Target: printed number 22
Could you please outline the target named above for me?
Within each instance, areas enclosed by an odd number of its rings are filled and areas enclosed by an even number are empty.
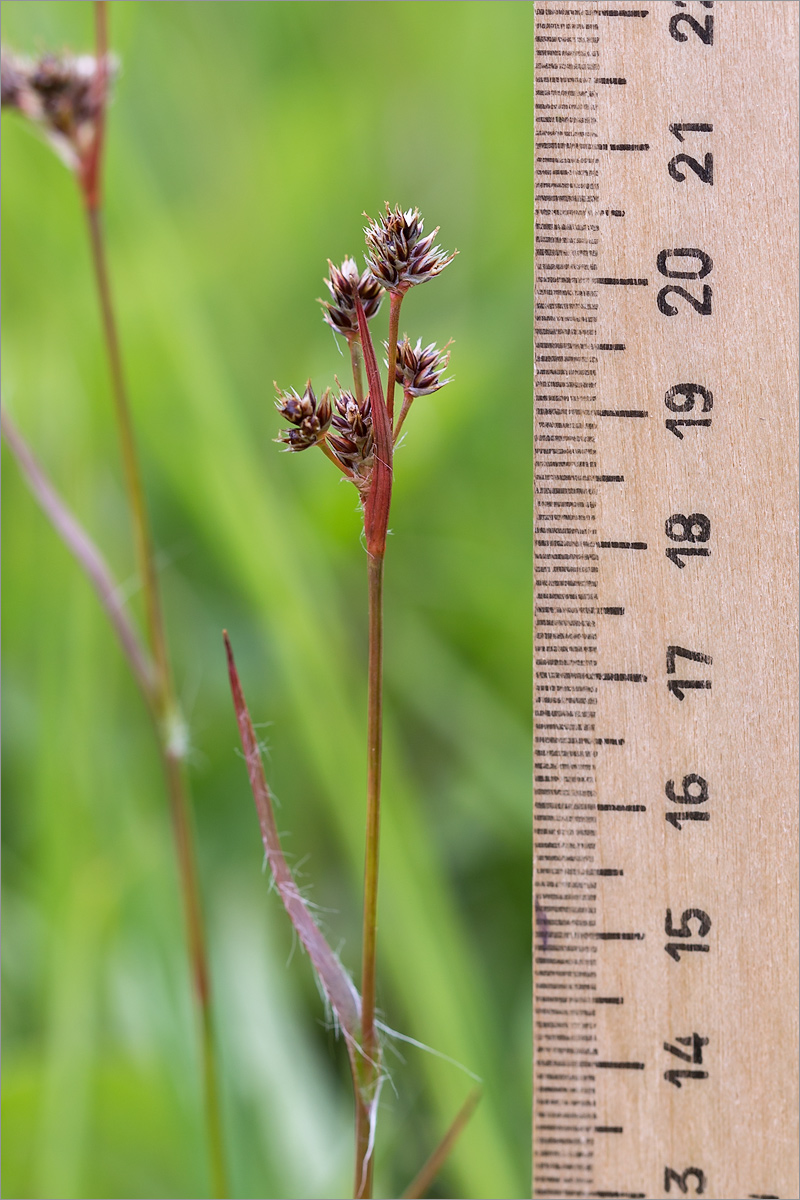
[[[664,1191],[670,1193],[672,1183],[676,1184],[679,1192],[684,1195],[690,1194],[688,1190],[688,1178],[694,1176],[696,1185],[692,1194],[701,1195],[705,1193],[706,1180],[705,1173],[699,1168],[691,1167],[685,1170],[680,1174],[672,1169],[667,1167],[664,1172]]]

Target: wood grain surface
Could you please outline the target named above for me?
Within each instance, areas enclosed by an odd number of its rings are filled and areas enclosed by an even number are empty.
[[[536,597],[534,863],[534,1196],[798,1196],[797,859],[798,757],[797,593],[798,373],[798,6],[795,2],[536,3]]]

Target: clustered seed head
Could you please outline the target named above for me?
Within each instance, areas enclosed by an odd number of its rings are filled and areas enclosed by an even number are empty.
[[[393,314],[398,313],[400,300],[407,290],[438,275],[455,257],[433,244],[438,229],[425,236],[419,209],[391,208],[387,202],[385,214],[366,227],[367,269],[361,274],[353,258],[346,257],[340,267],[328,260],[329,277],[324,281],[331,299],[321,300],[324,321],[350,344],[354,378],[354,392],[342,390],[339,380],[317,400],[309,380],[301,397],[295,390],[279,391],[276,406],[289,425],[277,439],[289,451],[302,451],[316,444],[357,488],[364,508],[366,541],[370,554],[383,552],[390,499],[393,450],[414,398],[437,392],[452,380],[444,377],[450,358],[449,343],[441,350],[433,342],[423,347],[421,338],[413,346],[407,334],[397,346],[391,390],[398,382],[403,388],[403,405],[397,419],[384,396],[370,332],[363,322],[359,325],[358,305],[367,321],[378,313],[385,291],[392,292]],[[363,395],[362,365],[366,367],[368,395]],[[363,337],[362,354],[355,352]]]
[[[440,351],[433,342],[422,349],[421,338],[413,347],[407,335],[397,346],[396,375],[396,382],[402,386],[405,394],[414,397],[433,394],[452,380],[452,378],[442,378],[450,359],[449,343]],[[388,353],[388,342],[384,344]]]
[[[309,379],[302,397],[293,389],[282,393],[275,384],[278,395],[275,405],[281,414],[294,428],[282,430],[277,440],[285,445],[287,451],[302,451],[323,441],[331,423],[332,415],[329,389],[317,400]]]
[[[374,317],[380,308],[384,290],[380,283],[366,270],[360,276],[355,261],[347,256],[339,269],[328,259],[330,278],[323,280],[330,293],[332,302],[320,300],[324,310],[324,319],[334,331],[350,338],[359,334],[355,305],[355,294],[359,296],[367,319]]]
[[[97,121],[104,102],[97,83],[98,63],[93,56],[46,55],[34,62],[3,50],[0,62],[2,106],[17,110],[42,127],[56,150],[70,168],[76,169],[93,142]],[[108,72],[112,75],[116,65],[108,60]]]
[[[423,283],[439,274],[455,258],[455,253],[449,255],[433,243],[438,229],[423,237],[423,220],[418,209],[401,210],[398,205],[393,211],[387,201],[385,215],[371,220],[364,232],[369,253],[366,257],[368,269],[379,284],[391,292],[401,295],[414,285]]]
[[[329,436],[328,443],[338,460],[352,476],[360,491],[368,487],[373,465],[373,431],[370,398],[366,396],[361,404],[349,391],[342,391],[336,399],[332,422],[336,434]]]

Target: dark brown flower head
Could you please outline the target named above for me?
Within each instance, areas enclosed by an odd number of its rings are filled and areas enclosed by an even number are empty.
[[[418,209],[401,210],[399,206],[392,210],[387,201],[385,215],[371,220],[364,232],[369,253],[366,257],[367,267],[377,282],[391,292],[403,295],[413,285],[423,283],[437,275],[454,259],[455,253],[448,255],[440,247],[432,245],[439,228],[423,237],[423,220]]]
[[[294,428],[282,430],[277,440],[283,443],[288,451],[300,451],[315,445],[323,440],[331,423],[332,413],[329,388],[318,401],[309,380],[302,398],[294,389],[282,393],[278,387],[278,398],[274,403],[281,414]]]
[[[358,293],[367,319],[377,315],[383,296],[383,288],[367,270],[359,275],[355,261],[348,256],[339,269],[329,259],[330,277],[324,281],[331,295],[331,302],[320,300],[324,310],[324,319],[334,331],[350,338],[359,334],[353,295]]]
[[[449,342],[441,352],[433,342],[422,349],[421,338],[413,347],[407,335],[397,346],[396,382],[402,386],[405,394],[414,397],[432,394],[453,380],[441,378],[450,360]]]
[[[93,144],[103,100],[100,91],[97,60],[93,56],[45,55],[36,62],[2,51],[2,106],[18,110],[42,128],[58,154],[71,169],[77,169]],[[115,63],[108,61],[109,76],[114,73]]]
[[[373,435],[371,409],[369,396],[360,404],[350,392],[344,391],[335,399],[332,423],[335,434],[329,435],[328,444],[339,461],[352,475],[357,487],[362,491],[368,486],[373,466]]]

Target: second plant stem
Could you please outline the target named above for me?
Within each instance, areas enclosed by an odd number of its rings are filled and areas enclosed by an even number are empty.
[[[218,1076],[213,1032],[208,962],[192,833],[191,812],[185,774],[185,736],[172,680],[151,535],[122,363],[110,286],[100,212],[89,203],[86,210],[94,271],[110,368],[114,404],[120,438],[126,487],[131,507],[138,567],[142,581],[148,633],[155,666],[154,717],[167,788],[185,916],[191,973],[200,1019],[206,1119],[213,1193],[216,1198],[228,1196],[224,1158]]]
[[[363,1080],[356,1079],[356,1170],[354,1194],[357,1200],[367,1200],[372,1194],[374,1127],[380,1083],[380,1055],[375,1019],[376,983],[376,958],[382,744],[383,636],[383,575],[386,524],[391,491],[389,482],[382,534],[368,555],[368,758],[362,951],[361,1014]],[[388,466],[391,473],[391,429],[401,294],[391,294],[390,306],[386,408],[388,419]],[[371,405],[384,404],[374,352],[363,310],[356,299],[361,339],[370,386]],[[356,390],[360,384],[360,366],[355,344],[350,341]],[[378,452],[379,439],[376,433],[376,456]],[[377,421],[373,410],[373,429]]]
[[[376,955],[382,741],[383,614],[383,556],[368,556],[368,590],[369,612],[368,655],[368,758],[366,840],[365,857],[361,992],[362,1014],[362,1051],[364,1062],[363,1097],[357,1099],[356,1142],[356,1197],[369,1197],[372,1193],[371,1125],[374,1120],[374,1103],[377,1098],[379,1059],[375,1015],[376,983]]]

